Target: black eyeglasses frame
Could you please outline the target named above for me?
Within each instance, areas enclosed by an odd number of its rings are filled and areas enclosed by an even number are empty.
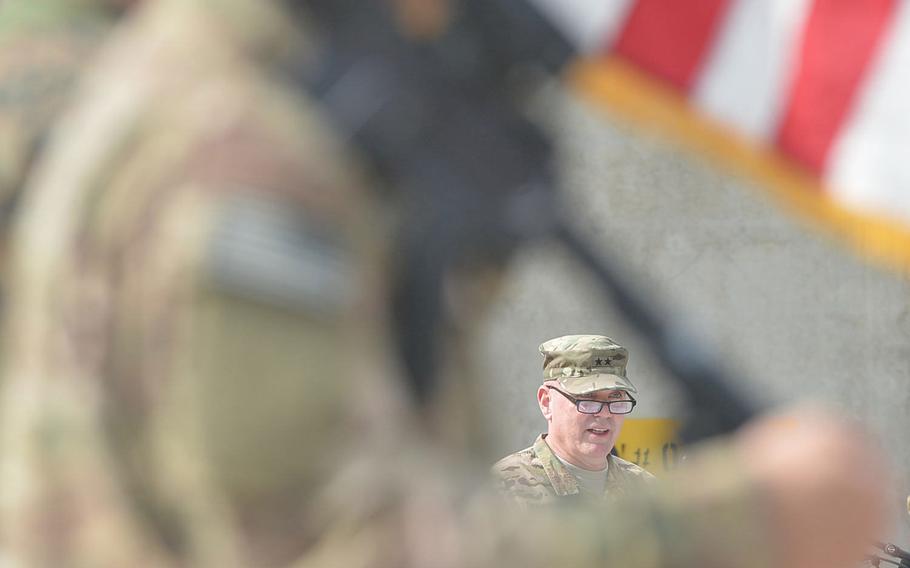
[[[605,404],[610,413],[616,415],[625,415],[631,413],[638,402],[631,396],[627,399],[608,401],[601,401],[590,399],[580,399],[573,396],[552,385],[545,385],[548,389],[557,391],[574,404],[578,412],[584,414],[596,414],[601,413]],[[613,407],[613,403],[627,403],[631,401],[632,405],[628,412],[614,412]],[[588,411],[582,410],[581,405],[584,403],[596,403],[600,405],[596,411]]]

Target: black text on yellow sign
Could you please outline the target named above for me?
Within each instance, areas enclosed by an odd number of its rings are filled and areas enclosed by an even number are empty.
[[[673,419],[657,418],[646,418],[634,419],[630,418],[625,420],[619,437],[615,445],[616,453],[622,458],[638,465],[656,475],[664,474],[676,468],[681,458],[677,437],[679,422]]]

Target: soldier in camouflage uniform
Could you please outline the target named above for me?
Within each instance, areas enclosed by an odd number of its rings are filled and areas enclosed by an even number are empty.
[[[548,433],[540,435],[530,447],[505,457],[493,465],[492,472],[502,492],[525,506],[553,504],[559,498],[610,500],[640,491],[654,476],[636,465],[611,454],[625,415],[634,408],[636,389],[626,375],[628,351],[608,337],[600,335],[569,335],[555,338],[540,344],[539,351],[544,356],[543,371],[544,383],[538,388],[538,402],[548,425]]]
[[[375,234],[350,202],[361,197],[315,114],[279,85],[276,75],[298,34],[271,4],[174,0],[145,5],[106,48],[86,78],[79,106],[60,123],[55,145],[30,178],[17,228],[7,339],[3,418],[3,547],[27,565],[121,566],[181,564],[225,566],[259,563],[259,548],[282,550],[305,545],[298,526],[317,524],[298,515],[287,521],[268,507],[245,504],[283,501],[289,509],[337,467],[333,452],[350,431],[342,418],[328,434],[324,425],[367,388],[368,380],[314,384],[296,377],[349,377],[354,359],[316,357],[345,342],[364,356],[354,317],[376,320],[362,305],[358,283],[365,281],[361,233]],[[248,552],[234,525],[255,536],[266,531],[275,542]],[[309,435],[324,443],[317,452],[307,442]]]
[[[54,145],[31,173],[16,228],[9,318],[4,323],[5,351],[0,432],[0,555],[8,565],[57,567],[198,566],[516,567],[589,565],[642,567],[772,565],[815,568],[776,545],[814,520],[813,507],[833,493],[849,516],[831,516],[832,532],[853,530],[832,549],[849,559],[868,531],[878,530],[874,467],[846,476],[842,457],[867,454],[860,442],[831,425],[826,447],[803,435],[811,463],[798,452],[752,463],[749,455],[768,456],[766,425],[758,424],[754,435],[702,454],[703,464],[684,473],[675,487],[700,489],[636,496],[606,509],[515,515],[423,435],[395,376],[385,305],[388,217],[313,102],[296,90],[284,70],[310,53],[308,39],[274,3],[263,0],[160,0],[143,6],[103,51],[85,81],[85,92],[56,132]],[[807,502],[793,502],[789,472],[810,463],[826,468]],[[769,518],[759,505],[780,497]],[[801,545],[815,553],[818,539]]]

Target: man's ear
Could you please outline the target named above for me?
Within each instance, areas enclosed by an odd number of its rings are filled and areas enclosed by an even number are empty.
[[[539,407],[545,419],[549,421],[551,417],[551,404],[550,391],[545,385],[541,385],[538,389],[537,396]]]

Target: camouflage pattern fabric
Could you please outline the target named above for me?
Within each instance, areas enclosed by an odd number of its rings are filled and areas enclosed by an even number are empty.
[[[576,500],[589,497],[581,495],[578,481],[553,453],[545,440],[546,434],[539,435],[532,446],[503,458],[492,467],[491,471],[501,492],[525,507],[554,505],[559,499],[571,499]],[[614,501],[634,495],[654,480],[654,476],[639,466],[611,454],[607,459],[608,466],[607,481],[602,497],[604,501]]]
[[[582,395],[603,390],[616,389],[636,394],[637,390],[626,375],[626,370],[629,360],[628,350],[605,335],[567,335],[551,339],[542,343],[539,347],[540,354],[544,356],[543,371],[543,381],[556,380],[568,392],[575,395]]]
[[[311,496],[337,466],[333,448],[344,448],[350,430],[343,417],[370,380],[323,380],[330,377],[352,377],[359,358],[332,356],[341,344],[372,361],[360,338],[376,319],[360,296],[373,236],[348,165],[315,113],[280,85],[279,63],[297,36],[268,3],[164,0],[147,4],[116,35],[87,76],[78,106],[61,121],[55,142],[29,180],[16,229],[4,375],[2,488],[2,547],[28,566],[242,565],[301,543],[299,526],[317,524],[311,519],[286,513]],[[276,535],[270,545],[247,545],[240,535]],[[261,504],[281,502],[280,512]]]
[[[74,89],[78,75],[112,25],[112,18],[109,12],[92,3],[61,0],[7,0],[0,5],[0,211],[4,225],[30,164],[46,141],[49,128]]]
[[[284,72],[288,58],[307,54],[307,40],[273,4],[262,0],[160,0],[144,5],[101,52],[77,104],[58,125],[53,145],[31,171],[16,226],[0,409],[0,554],[5,565],[47,567],[199,566],[517,567],[590,565],[635,567],[716,566],[768,566],[759,494],[728,451],[713,451],[676,486],[693,490],[643,493],[608,508],[530,514],[511,511],[466,464],[438,451],[424,436],[399,389],[386,323],[387,210],[373,201],[359,169],[321,118],[318,107],[295,89]]]
[[[6,309],[5,294],[9,269],[7,257],[11,219],[20,200],[23,181],[33,162],[48,142],[50,128],[76,89],[78,76],[113,24],[113,15],[102,5],[102,0],[87,0],[76,2],[69,0],[7,0],[0,3],[0,318]]]

